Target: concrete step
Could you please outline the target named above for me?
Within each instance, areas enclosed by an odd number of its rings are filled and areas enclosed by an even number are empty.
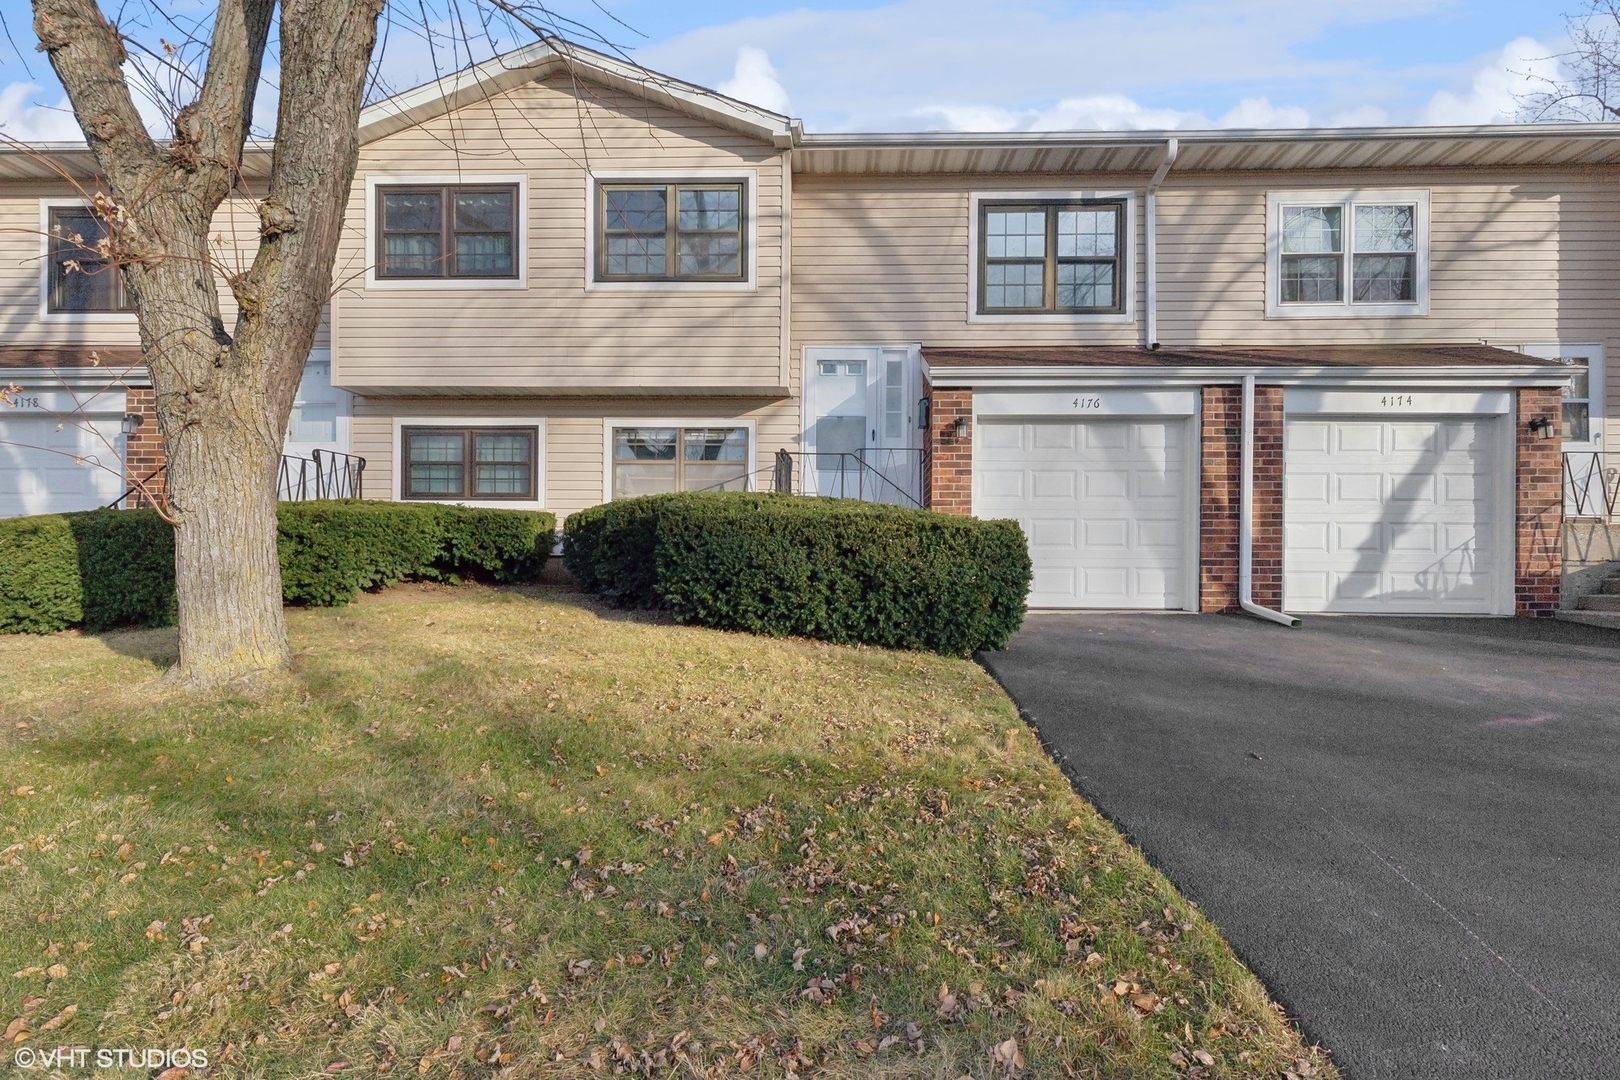
[[[1603,583],[1599,591],[1604,594],[1615,595],[1620,595],[1620,576],[1607,578]]]
[[[1583,596],[1577,601],[1576,606],[1579,610],[1596,611],[1609,611],[1620,612],[1620,595],[1599,593]]]
[[[1557,619],[1568,622],[1609,629],[1620,630],[1620,611],[1563,610],[1557,613]]]

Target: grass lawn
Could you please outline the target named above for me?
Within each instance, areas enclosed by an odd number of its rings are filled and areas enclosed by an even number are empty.
[[[289,611],[296,670],[248,693],[185,699],[148,685],[173,655],[171,631],[4,638],[0,650],[0,1022],[12,1052],[56,1046],[205,1049],[214,1077],[430,1076],[1225,1077],[1335,1076],[1324,1055],[1307,1047],[1209,924],[1067,786],[996,685],[971,661],[711,632],[605,610],[557,587],[520,591],[403,586],[342,609]]]

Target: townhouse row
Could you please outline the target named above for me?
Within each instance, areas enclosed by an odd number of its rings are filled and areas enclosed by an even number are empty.
[[[1020,520],[1036,566],[1032,606],[1228,610],[1244,600],[1289,611],[1545,614],[1557,607],[1565,514],[1605,514],[1604,417],[1620,400],[1603,358],[1620,340],[1615,261],[1620,125],[1284,132],[830,135],[804,133],[797,122],[581,49],[535,46],[368,108],[332,302],[289,425],[288,454],[363,457],[363,496],[573,511],[608,499],[678,489],[792,489]],[[0,513],[24,513],[118,503],[136,478],[161,483],[161,451],[133,321],[115,273],[99,273],[64,236],[95,232],[83,200],[95,172],[81,146],[0,151],[0,361],[17,390],[0,419]],[[251,258],[255,214],[244,199],[222,207],[218,245],[221,270]],[[70,186],[40,163],[45,152],[82,181]],[[249,182],[267,155],[250,151]]]

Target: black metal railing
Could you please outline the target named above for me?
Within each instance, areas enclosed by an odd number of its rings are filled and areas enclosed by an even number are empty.
[[[1563,456],[1564,488],[1566,513],[1572,517],[1612,518],[1620,504],[1620,468],[1607,467],[1603,451],[1564,451]]]
[[[315,448],[309,458],[282,454],[278,476],[278,501],[307,501],[313,499],[363,498],[363,475],[366,463],[363,457]]]
[[[152,491],[158,481],[165,477],[167,465],[159,467],[128,487],[121,495],[106,505],[103,509],[112,509],[125,508],[132,509],[155,504],[148,494]],[[136,496],[133,502],[128,502],[132,496]]]
[[[778,450],[772,471],[774,490],[780,493],[793,493],[922,507],[923,479],[926,463],[926,450],[911,448],[868,448],[851,452],[818,452]],[[795,464],[800,469],[803,482],[797,485],[794,481]]]

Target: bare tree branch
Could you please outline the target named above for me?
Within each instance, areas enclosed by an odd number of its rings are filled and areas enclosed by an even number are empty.
[[[1537,60],[1553,60],[1571,73],[1566,77],[1530,71],[1518,72],[1537,88],[1517,96],[1521,121],[1587,121],[1620,119],[1620,0],[1586,0],[1586,10],[1564,16],[1571,45],[1570,50]]]

